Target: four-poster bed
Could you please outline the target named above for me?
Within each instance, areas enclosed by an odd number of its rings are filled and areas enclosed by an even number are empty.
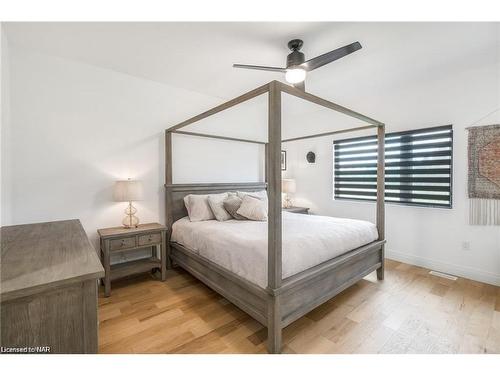
[[[170,128],[165,131],[166,223],[170,237],[174,222],[188,215],[183,200],[187,194],[208,194],[232,191],[244,191],[249,192],[267,189],[268,198],[267,275],[267,287],[263,288],[234,273],[179,243],[169,240],[167,249],[170,267],[172,261],[186,270],[267,327],[269,352],[278,354],[281,350],[281,337],[282,329],[370,273],[376,270],[378,280],[384,279],[384,124],[349,109],[277,81],[273,81]],[[282,210],[281,187],[281,143],[365,129],[376,128],[378,137],[376,227],[379,236],[376,240],[286,278],[282,279]],[[265,145],[265,183],[172,184],[172,134],[179,134],[261,144]],[[179,129],[246,101],[268,92],[268,142],[250,140],[183,131]],[[288,139],[281,138],[281,96],[283,92],[355,118],[369,125]]]

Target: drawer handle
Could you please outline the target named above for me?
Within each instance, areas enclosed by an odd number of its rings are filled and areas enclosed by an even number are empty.
[[[149,236],[148,241],[151,242],[152,240],[151,236],[150,238]]]

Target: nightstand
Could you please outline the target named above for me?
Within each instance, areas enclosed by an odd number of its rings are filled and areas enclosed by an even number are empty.
[[[125,276],[152,270],[159,268],[161,272],[161,279],[163,282],[166,278],[166,234],[167,228],[163,225],[156,223],[151,223],[147,224],[142,224],[135,228],[118,227],[98,229],[97,231],[100,237],[100,249],[101,259],[105,272],[104,282],[105,290],[105,296],[109,298],[111,291],[111,281],[121,278]],[[110,257],[111,253],[124,252],[142,248],[151,248],[151,257],[110,265]],[[159,258],[156,254],[159,246]]]
[[[287,208],[283,208],[283,211],[295,213],[306,214],[308,214],[309,208],[303,207],[291,207]]]

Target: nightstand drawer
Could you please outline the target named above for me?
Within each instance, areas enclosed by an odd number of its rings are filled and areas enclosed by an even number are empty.
[[[115,250],[119,250],[123,249],[132,248],[136,246],[136,241],[135,237],[126,237],[126,238],[110,240],[110,249],[111,251]]]
[[[137,238],[139,238],[139,242],[138,245],[140,246],[152,244],[157,244],[161,243],[162,238],[160,233],[154,233],[152,234],[142,235]]]

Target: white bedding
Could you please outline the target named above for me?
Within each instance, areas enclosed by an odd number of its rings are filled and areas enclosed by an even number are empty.
[[[194,251],[203,257],[262,287],[267,287],[267,222],[230,220],[222,222],[215,220],[196,222],[191,222],[187,216],[174,223],[171,240],[181,244]],[[376,226],[370,222],[358,220],[283,212],[282,261],[282,275],[284,279],[377,239],[378,237]]]

